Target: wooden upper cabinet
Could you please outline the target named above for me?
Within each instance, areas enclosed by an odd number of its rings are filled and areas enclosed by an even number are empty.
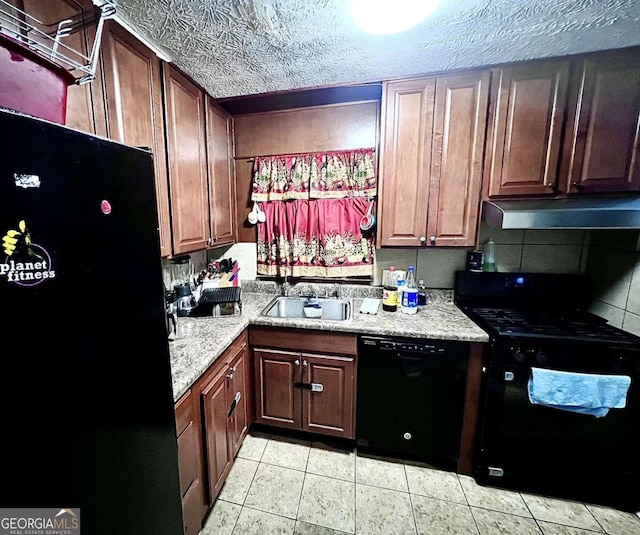
[[[210,234],[209,227],[209,211],[205,130],[205,96],[203,91],[188,78],[182,74],[170,64],[164,64],[164,97],[166,128],[173,245],[173,254],[180,254],[205,249]]]
[[[378,237],[382,246],[468,246],[474,244],[481,187],[483,152],[488,101],[489,75],[487,71],[476,71],[449,76],[387,83],[384,89],[383,153],[381,157],[381,221]]]
[[[593,56],[580,62],[576,71],[571,94],[562,170],[564,182],[560,185],[562,190],[569,193],[636,191],[640,188],[640,164],[638,157],[640,122],[640,52],[636,50]]]
[[[153,153],[155,172],[161,254],[168,257],[171,253],[171,235],[165,145],[164,141],[160,65],[160,61],[154,53],[113,21],[106,21],[102,42],[103,73],[108,137],[128,145],[149,148]]]
[[[98,68],[95,81],[80,85],[70,85],[67,89],[66,126],[91,134],[104,134],[104,127],[102,99],[100,83],[100,72]],[[52,25],[81,13],[88,13],[94,9],[90,0],[22,0],[24,11],[47,25]],[[93,44],[96,25],[85,27],[63,39],[62,43],[74,50],[86,55],[88,50]],[[30,37],[38,42],[38,36],[30,33]],[[70,57],[75,60],[80,59],[76,55],[69,53]]]
[[[493,76],[489,131],[487,147],[485,179],[488,183],[488,196],[512,195],[554,194],[558,178],[558,164],[561,148],[561,139],[569,71],[569,61],[555,61],[546,63],[528,63],[493,70]]]
[[[419,245],[426,232],[429,196],[429,173],[431,162],[431,144],[432,138],[436,80],[432,78],[385,83],[383,89],[383,120],[381,145],[383,149],[380,159],[380,219],[378,242],[383,246],[412,246]]]
[[[216,104],[212,97],[207,97],[206,119],[207,123],[207,149],[210,214],[210,245],[216,246],[231,243],[235,240],[235,183],[233,179],[232,120],[230,116]]]
[[[437,78],[431,165],[429,209],[427,232],[429,245],[454,246],[470,246],[475,244],[481,187],[489,84],[490,76],[488,70]]]

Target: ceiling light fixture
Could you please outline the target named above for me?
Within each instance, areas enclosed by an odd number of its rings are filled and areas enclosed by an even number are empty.
[[[361,30],[372,34],[385,35],[403,32],[417,25],[428,17],[436,8],[441,0],[349,0],[349,12],[354,22]]]

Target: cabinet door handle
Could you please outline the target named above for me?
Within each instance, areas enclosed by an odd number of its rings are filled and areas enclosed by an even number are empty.
[[[426,242],[426,236],[421,236],[419,239],[419,241],[422,243],[420,244],[425,244]]]
[[[323,384],[319,383],[308,383],[296,382],[295,384],[294,382],[294,387],[309,390],[312,392],[323,392],[324,389]]]
[[[429,240],[431,244],[435,244],[436,240],[436,236],[432,235],[429,238]]]
[[[300,365],[300,362],[297,358],[294,362],[295,365],[298,366]]]
[[[242,396],[241,392],[237,392],[232,402],[229,410],[227,414],[227,418],[230,418],[240,401]]]
[[[303,366],[306,367],[308,366],[308,364],[306,360],[303,360]]]
[[[578,181],[573,181],[571,184],[571,186],[576,188],[578,189],[582,187],[582,184]]]
[[[211,238],[206,238],[205,240],[205,244],[208,246],[211,246],[212,245],[212,241]]]

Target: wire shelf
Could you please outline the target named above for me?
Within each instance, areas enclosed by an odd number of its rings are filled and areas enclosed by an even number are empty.
[[[94,5],[93,11],[80,13],[73,17],[64,19],[48,24],[43,22],[15,6],[7,0],[0,0],[0,33],[26,49],[70,72],[76,84],[82,84],[90,82],[94,79],[97,65],[102,32],[105,20],[115,17],[116,12],[115,0],[104,0],[99,7]],[[87,54],[70,46],[65,42],[65,38],[93,24],[97,26],[91,49]]]

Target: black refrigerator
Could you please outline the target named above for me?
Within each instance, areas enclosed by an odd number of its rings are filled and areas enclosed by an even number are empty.
[[[152,154],[148,150],[131,147],[7,110],[0,110],[0,317],[1,407],[2,449],[0,475],[3,489],[0,508],[58,508],[78,513],[82,534],[181,534],[182,518],[169,350],[167,336]]]

